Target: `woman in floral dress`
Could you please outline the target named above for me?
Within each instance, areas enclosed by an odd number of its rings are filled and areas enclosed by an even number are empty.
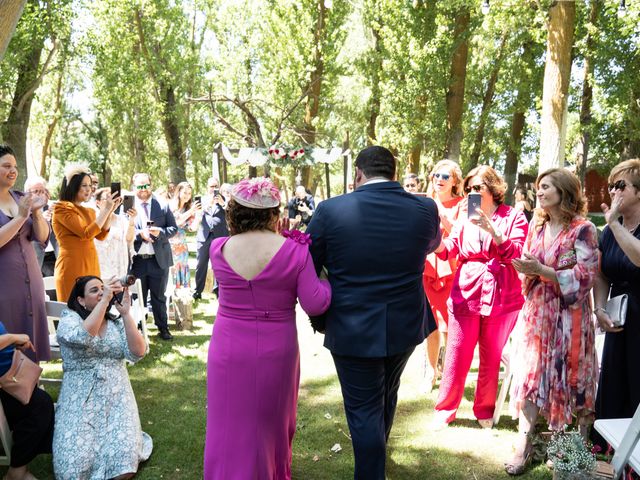
[[[536,181],[540,209],[529,232],[522,259],[511,261],[522,277],[526,300],[520,314],[513,366],[514,376],[510,401],[519,416],[519,437],[514,458],[505,466],[508,474],[515,475],[522,474],[532,451],[531,435],[539,412],[544,416],[552,430],[560,430],[572,421],[572,415],[577,415],[581,432],[586,436],[586,428],[593,418],[597,376],[597,361],[594,343],[595,334],[589,293],[593,285],[598,268],[597,235],[595,226],[584,218],[586,204],[578,178],[566,169],[551,169],[541,174]]]
[[[113,295],[124,290],[117,279],[106,285],[96,276],[85,276],[78,279],[72,289],[68,304],[69,310],[64,310],[56,333],[60,344],[64,375],[56,410],[53,444],[53,461],[55,478],[59,480],[98,480],[131,478],[138,469],[139,463],[149,459],[153,446],[151,437],[142,431],[136,401],[129,379],[125,361],[138,362],[146,353],[146,344],[130,311],[131,299],[126,289],[120,304],[115,304],[119,317],[108,312]]]
[[[174,196],[170,202],[170,206],[171,210],[174,215],[178,229],[177,233],[169,239],[173,256],[173,284],[176,289],[183,288],[190,289],[190,274],[188,262],[188,258],[189,254],[186,239],[186,230],[193,231],[197,226],[197,218],[196,214],[200,207],[200,202],[192,202],[192,186],[187,182],[181,182],[176,187]]]

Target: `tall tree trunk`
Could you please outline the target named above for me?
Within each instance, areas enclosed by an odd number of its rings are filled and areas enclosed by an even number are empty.
[[[15,184],[21,189],[27,174],[27,164],[26,153],[27,135],[30,119],[30,112],[36,87],[38,82],[40,59],[44,44],[44,37],[37,36],[31,45],[31,49],[26,56],[23,62],[18,68],[18,75],[11,107],[8,118],[2,125],[2,133],[3,141],[11,146],[15,150],[19,176]]]
[[[526,123],[526,114],[531,106],[532,94],[532,90],[531,83],[529,78],[530,72],[535,66],[535,55],[532,41],[526,41],[523,46],[522,59],[523,57],[523,67],[521,72],[518,91],[514,107],[510,132],[510,137],[506,146],[505,173],[505,180],[508,186],[506,194],[506,202],[510,205],[513,201],[513,191],[516,185],[517,179],[517,172],[521,149],[524,128]]]
[[[163,74],[157,71],[156,64],[164,66],[159,44],[155,45],[152,53],[148,46],[143,25],[143,11],[140,7],[135,9],[134,14],[138,37],[140,50],[146,61],[149,73],[157,88],[157,99],[161,105],[162,113],[161,121],[167,145],[170,170],[170,181],[176,183],[186,180],[186,173],[184,153],[178,115],[178,105],[176,97],[175,86],[165,78]]]
[[[324,41],[326,26],[325,24],[326,14],[325,0],[318,0],[317,5],[318,12],[317,19],[314,31],[314,46],[313,69],[311,72],[310,82],[308,86],[309,94],[306,102],[302,136],[307,145],[315,145],[316,141],[316,128],[314,124],[315,119],[318,118],[324,70],[324,59],[322,51]],[[311,166],[303,166],[301,170],[302,179],[301,184],[308,188],[311,186]]]
[[[539,169],[540,173],[550,168],[564,165],[565,156],[567,103],[571,69],[576,11],[575,1],[560,1],[551,7],[549,13],[547,49],[543,91],[541,123],[539,162]]]
[[[416,142],[411,149],[408,156],[408,165],[410,173],[414,173],[419,175],[420,169],[420,159],[422,151],[422,142],[420,138],[416,138]]]
[[[461,152],[461,146],[463,134],[462,127],[462,120],[464,109],[464,97],[466,73],[468,54],[468,47],[470,12],[468,7],[463,7],[456,16],[453,36],[455,48],[452,58],[448,90],[446,96],[447,122],[445,157],[455,161],[459,161]]]
[[[502,37],[498,52],[498,56],[495,62],[484,93],[481,111],[475,135],[473,149],[468,161],[464,163],[463,171],[469,171],[478,165],[484,138],[486,123],[494,100],[495,88],[497,83],[498,77],[504,56],[508,34],[505,32]]]
[[[162,106],[162,124],[168,149],[170,173],[170,181],[176,184],[186,180],[186,168],[183,148],[178,121],[177,107],[174,87],[161,81],[160,84],[160,91]]]
[[[376,129],[377,119],[380,113],[381,103],[381,96],[380,79],[383,66],[382,63],[383,58],[382,51],[382,41],[380,33],[381,20],[377,19],[374,26],[372,28],[372,32],[375,40],[373,54],[373,59],[371,67],[371,96],[369,102],[369,122],[367,128],[367,145],[373,145],[377,142]]]
[[[18,22],[21,16],[27,1],[28,0],[0,0],[0,61],[3,59],[4,55],[16,28]]]
[[[627,112],[625,112],[625,126],[626,133],[621,154],[621,160],[625,160],[640,157],[640,81],[636,80],[636,84],[631,92]],[[636,69],[631,70],[637,72],[640,67],[640,55],[636,54]]]
[[[591,111],[593,92],[592,82],[593,80],[593,71],[592,56],[595,52],[595,43],[590,30],[587,35],[583,71],[583,88],[581,100],[580,121],[580,129],[581,133],[580,138],[581,147],[576,164],[577,164],[577,172],[584,189],[588,159],[590,139],[590,127],[592,118]],[[596,28],[599,6],[600,1],[592,0],[589,17],[590,28]]]

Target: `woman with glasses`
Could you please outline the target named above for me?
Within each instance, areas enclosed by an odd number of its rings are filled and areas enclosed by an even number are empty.
[[[59,252],[55,266],[56,294],[59,301],[67,301],[76,279],[80,276],[89,275],[101,276],[97,252],[93,240],[104,240],[107,236],[113,212],[122,203],[120,198],[114,200],[111,195],[107,195],[102,202],[102,206],[97,215],[94,209],[82,205],[90,200],[92,193],[92,184],[89,167],[77,165],[70,165],[65,169],[65,173],[60,190],[59,200],[54,206],[52,218],[52,227],[59,244]]]
[[[523,258],[511,261],[522,277],[525,303],[520,314],[512,364],[513,377],[511,403],[519,417],[519,436],[514,457],[505,467],[510,476],[522,474],[532,453],[532,436],[539,411],[545,417],[551,430],[560,431],[572,422],[574,414],[578,419],[578,426],[585,437],[593,416],[597,366],[590,294],[598,267],[596,227],[585,218],[586,203],[580,182],[576,175],[563,168],[555,168],[543,172],[536,181],[537,195],[540,208],[527,237]]]
[[[450,294],[457,265],[457,258],[454,254],[446,260],[439,259],[436,254],[431,253],[426,258],[423,276],[423,285],[439,329],[430,333],[426,341],[426,391],[430,393],[437,380],[437,364],[442,337],[442,344],[446,346],[448,317],[447,302]],[[460,203],[463,199],[462,173],[458,164],[450,160],[442,160],[435,165],[429,177],[430,181],[426,194],[436,201],[440,217],[440,226],[444,239],[449,235],[458,218]]]
[[[622,162],[612,169],[609,178],[609,194],[611,198],[611,207],[602,206],[607,224],[603,231],[599,245],[601,256],[600,269],[596,277],[594,288],[594,310],[600,328],[606,332],[596,402],[596,418],[631,418],[640,403],[640,368],[638,368],[640,344],[640,160],[636,158]],[[615,326],[605,308],[608,299],[623,294],[628,294],[628,306],[625,324],[621,327]],[[607,445],[597,434],[596,442]]]
[[[510,261],[521,256],[528,228],[524,214],[503,203],[507,186],[494,169],[488,166],[479,166],[470,171],[463,183],[464,191],[478,193],[481,199],[480,207],[469,217],[465,211],[467,202],[463,203],[459,219],[437,251],[441,260],[457,255],[459,261],[448,303],[449,322],[447,347],[443,374],[432,427],[438,429],[453,421],[464,393],[465,381],[473,359],[475,347],[479,344],[480,362],[473,412],[482,428],[492,428],[498,381],[499,367],[503,348],[512,330],[523,301],[520,280]]]
[[[416,193],[420,192],[420,183],[421,185],[420,178],[414,173],[406,174],[403,180],[403,185],[406,192],[412,193]]]

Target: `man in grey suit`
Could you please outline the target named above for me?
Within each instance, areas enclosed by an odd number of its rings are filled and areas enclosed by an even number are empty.
[[[325,345],[332,353],[342,391],[346,415],[353,443],[355,462],[354,478],[360,480],[384,480],[386,448],[395,413],[400,377],[412,352],[436,326],[422,286],[422,276],[426,255],[439,247],[441,236],[437,206],[433,200],[406,192],[395,179],[397,162],[390,151],[378,145],[362,150],[355,161],[356,173],[355,192],[326,200],[319,204],[307,230],[312,239],[310,249],[317,271],[326,266],[332,291],[332,303],[325,317]]]
[[[134,242],[135,253],[130,273],[141,280],[143,300],[146,306],[148,293],[150,292],[152,309],[155,323],[158,328],[160,339],[169,340],[173,338],[168,328],[168,321],[166,301],[166,291],[170,267],[174,264],[168,239],[177,233],[177,226],[173,215],[167,204],[160,203],[152,194],[151,177],[146,173],[136,173],[133,178],[133,186],[136,195],[135,206],[137,213],[135,224],[136,236]]]

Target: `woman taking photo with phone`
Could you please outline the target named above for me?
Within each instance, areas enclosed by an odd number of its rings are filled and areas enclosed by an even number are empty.
[[[134,237],[135,239],[135,218],[137,213],[135,209],[131,208],[126,213],[116,214],[115,210],[111,215],[110,228],[108,234],[104,240],[94,239],[94,243],[97,251],[100,269],[101,277],[107,279],[112,277],[121,278],[127,274],[129,267]],[[111,197],[111,190],[105,187],[97,190],[95,195],[96,201],[96,206],[99,212],[105,207],[105,200]]]
[[[512,263],[523,279],[523,289],[527,299],[520,313],[518,333],[514,335],[515,353],[512,360],[513,381],[511,395],[511,404],[519,415],[519,436],[514,457],[505,467],[510,476],[522,474],[530,458],[532,450],[532,436],[539,411],[545,417],[551,430],[560,431],[576,416],[582,433],[586,438],[586,428],[592,421],[594,404],[597,364],[590,295],[598,265],[596,226],[585,219],[586,203],[579,180],[574,174],[563,168],[555,168],[542,173],[536,181],[537,197],[540,208],[527,238],[522,259],[513,259]]]
[[[176,187],[174,194],[169,203],[170,208],[175,218],[177,229],[177,233],[169,239],[174,262],[173,269],[173,286],[177,289],[181,288],[190,289],[190,272],[188,262],[189,253],[186,238],[186,230],[193,231],[197,228],[198,219],[197,212],[201,209],[200,202],[196,201],[192,201],[192,187],[187,181],[179,183]]]
[[[455,419],[456,413],[464,392],[466,377],[471,365],[476,344],[480,345],[480,363],[473,411],[481,426],[485,428],[492,428],[498,381],[499,366],[503,348],[512,330],[523,301],[520,282],[517,273],[511,264],[511,259],[520,258],[528,227],[524,214],[504,204],[504,196],[507,185],[490,166],[481,166],[472,170],[464,180],[463,187],[468,196],[469,211],[460,214],[459,220],[437,251],[440,259],[444,260],[458,254],[458,267],[448,303],[449,318],[447,347],[443,374],[432,428],[442,428]],[[478,197],[479,209],[469,197]]]
[[[59,244],[59,252],[55,267],[56,293],[59,301],[66,301],[77,278],[86,275],[102,276],[97,253],[93,239],[103,240],[107,237],[113,212],[120,205],[121,199],[113,199],[113,195],[107,195],[97,215],[93,208],[85,208],[82,204],[90,199],[92,191],[90,171],[85,165],[67,165],[60,190],[59,201],[54,205],[52,219],[52,227]]]

